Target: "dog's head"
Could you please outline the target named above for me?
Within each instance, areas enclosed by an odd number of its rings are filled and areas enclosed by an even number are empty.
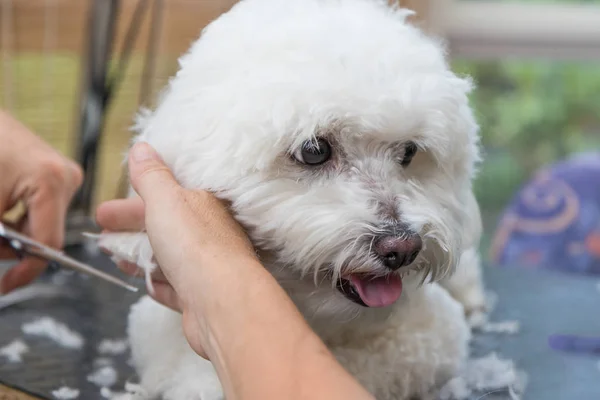
[[[408,275],[438,279],[452,271],[460,254],[463,229],[470,215],[466,206],[478,153],[477,130],[467,99],[471,83],[453,74],[445,63],[443,48],[404,21],[408,12],[390,8],[380,0],[245,0],[209,26],[181,62],[181,69],[168,88],[157,110],[143,123],[140,138],[156,146],[184,186],[209,189],[231,202],[236,218],[246,227],[266,263],[288,288],[309,287],[334,309],[387,306],[395,302],[402,292],[402,278]]]

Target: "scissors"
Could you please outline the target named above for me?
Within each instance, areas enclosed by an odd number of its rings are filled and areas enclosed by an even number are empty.
[[[9,244],[12,249],[18,254],[32,256],[54,262],[69,268],[104,280],[133,292],[137,292],[138,288],[129,284],[122,280],[98,270],[90,266],[80,262],[68,256],[63,253],[36,241],[11,229],[0,221],[0,238],[4,238]]]

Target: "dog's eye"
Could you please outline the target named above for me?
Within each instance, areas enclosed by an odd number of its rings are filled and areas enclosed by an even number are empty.
[[[405,167],[409,166],[412,161],[418,150],[418,149],[417,145],[413,142],[409,142],[405,144],[404,154],[400,163],[403,167]]]
[[[307,165],[319,165],[328,161],[331,157],[332,152],[330,144],[324,138],[320,138],[315,141],[311,140],[304,142],[301,148],[293,154],[293,157],[300,162]]]

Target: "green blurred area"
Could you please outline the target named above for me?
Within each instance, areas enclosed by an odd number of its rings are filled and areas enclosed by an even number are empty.
[[[472,102],[480,125],[485,158],[475,188],[488,228],[492,227],[499,212],[503,209],[520,186],[540,167],[564,158],[573,153],[600,149],[600,63],[569,63],[550,61],[529,61],[517,60],[485,61],[455,60],[452,64],[457,72],[471,75],[477,86],[472,96]]]

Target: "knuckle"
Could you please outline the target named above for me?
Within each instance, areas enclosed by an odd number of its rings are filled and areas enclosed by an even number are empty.
[[[147,168],[143,170],[139,176],[142,178],[146,177],[147,175],[154,174],[162,174],[166,173],[170,174],[170,173],[169,169],[165,166],[161,165],[156,165],[158,166],[152,166]]]
[[[39,170],[40,177],[48,187],[54,190],[64,187],[68,181],[69,171],[64,161],[58,157],[51,157],[40,161]]]
[[[68,166],[69,173],[71,177],[73,186],[76,188],[80,186],[83,182],[84,176],[82,168],[76,163],[72,161],[69,161]]]
[[[39,178],[44,186],[52,193],[63,192],[67,191],[70,193],[76,191],[78,187],[82,184],[84,176],[81,168],[78,164],[71,160],[65,159],[59,156],[45,158],[39,162]]]

